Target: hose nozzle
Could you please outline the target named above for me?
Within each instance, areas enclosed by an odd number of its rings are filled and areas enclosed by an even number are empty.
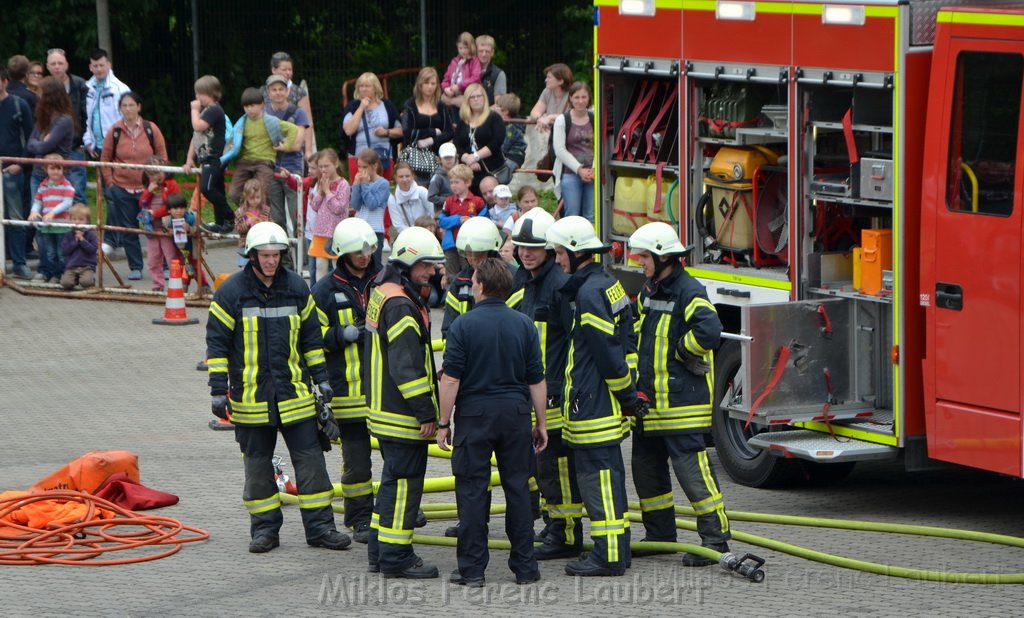
[[[719,562],[723,569],[734,572],[746,578],[755,583],[760,583],[764,581],[766,573],[762,570],[765,560],[755,555],[747,553],[741,558],[730,552],[726,552],[721,554]]]

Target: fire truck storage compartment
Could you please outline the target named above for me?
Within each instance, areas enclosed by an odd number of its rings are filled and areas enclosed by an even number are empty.
[[[874,418],[888,419],[892,406],[891,372],[884,369],[892,366],[887,354],[891,346],[891,305],[848,298],[824,299],[776,304],[747,305],[741,308],[745,334],[753,339],[742,344],[742,368],[744,383],[741,406],[734,404],[729,413],[735,418],[746,419],[757,402],[753,419],[757,424],[780,425],[804,421],[865,421]]]
[[[785,268],[789,261],[789,226],[790,222],[788,152],[790,113],[788,98],[788,67],[756,65],[733,65],[692,61],[686,65],[687,85],[691,109],[687,135],[693,138],[689,205],[689,216],[700,255],[696,256],[702,268],[740,274],[745,270],[758,277],[788,279]]]
[[[624,242],[638,228],[651,221],[663,221],[679,229],[681,192],[678,180],[679,158],[679,60],[603,56],[598,59],[601,152],[607,165],[602,171],[607,177],[599,186],[599,206],[601,231],[603,239]],[[612,254],[612,267],[637,270],[625,254]]]

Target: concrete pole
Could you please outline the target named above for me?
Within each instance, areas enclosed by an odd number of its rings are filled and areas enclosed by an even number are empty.
[[[108,53],[111,63],[113,60],[113,51],[111,39],[109,8],[109,0],[96,0],[98,47],[105,49]]]

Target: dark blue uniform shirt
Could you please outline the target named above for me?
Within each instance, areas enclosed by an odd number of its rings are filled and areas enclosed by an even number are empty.
[[[508,399],[530,403],[529,385],[540,383],[544,378],[539,339],[535,326],[530,318],[508,307],[500,299],[485,299],[453,322],[447,336],[444,358],[444,373],[461,381],[456,402],[457,406],[467,406],[495,399]]]

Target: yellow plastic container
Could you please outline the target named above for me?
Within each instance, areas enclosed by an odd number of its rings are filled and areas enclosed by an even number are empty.
[[[671,203],[669,201],[669,191],[674,181],[663,179],[661,183],[661,206],[660,211],[655,212],[655,205],[659,188],[654,176],[648,178],[649,184],[646,191],[646,209],[647,219],[652,222],[657,221],[673,224],[673,220],[669,214],[671,212],[675,215],[676,221],[680,220],[679,213],[679,187],[673,192]]]
[[[859,290],[861,287],[862,278],[861,271],[862,266],[861,263],[861,247],[854,247],[852,250],[852,286],[854,290]]]
[[[721,147],[712,161],[704,181],[711,191],[711,206],[714,212],[715,238],[720,247],[738,250],[750,250],[754,247],[753,212],[753,189],[752,180],[755,170],[762,165],[775,163],[778,157],[773,151],[758,147]]]
[[[629,236],[640,227],[647,223],[647,186],[653,181],[649,178],[643,178],[628,176],[616,177],[613,204],[612,231],[617,234]]]

